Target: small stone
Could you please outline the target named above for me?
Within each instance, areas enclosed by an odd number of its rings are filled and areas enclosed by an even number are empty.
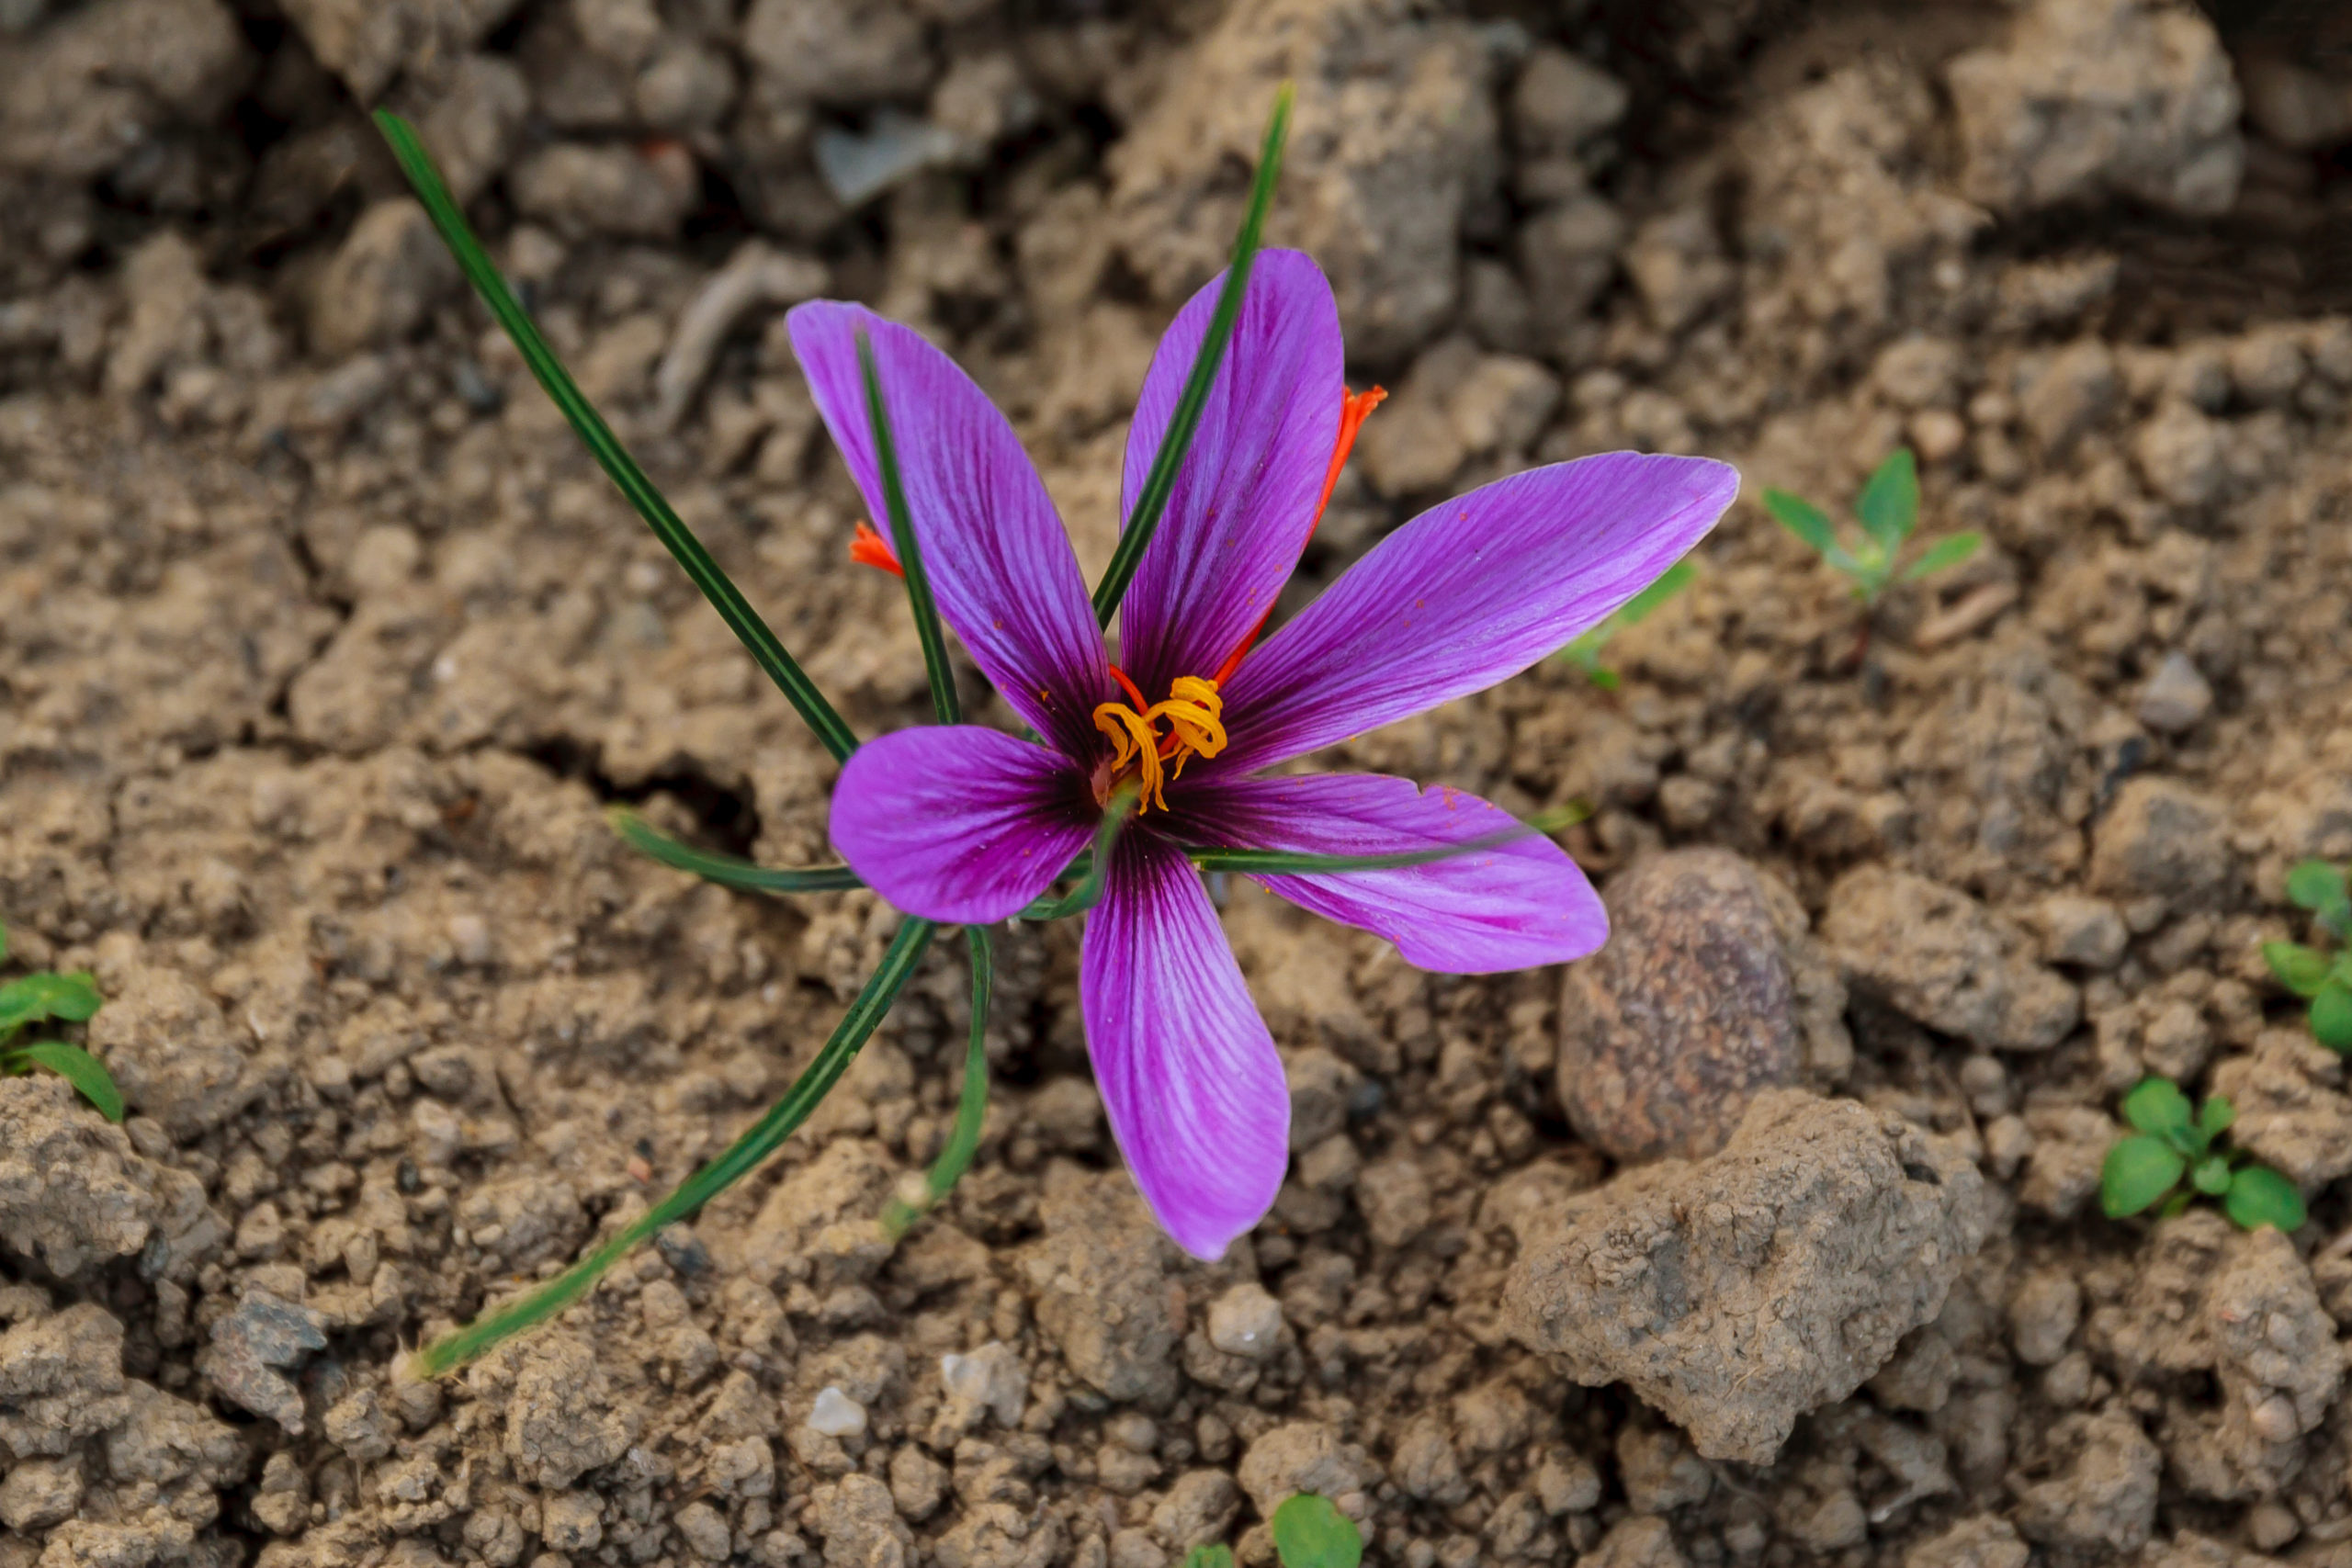
[[[274,1420],[290,1435],[300,1436],[305,1431],[301,1393],[280,1369],[291,1369],[327,1345],[325,1315],[256,1288],[248,1288],[235,1309],[212,1325],[209,1348],[198,1357],[198,1369],[224,1398],[253,1413]]]
[[[1363,1449],[1341,1441],[1330,1426],[1316,1421],[1296,1421],[1273,1427],[1251,1443],[1237,1472],[1237,1480],[1264,1517],[1271,1518],[1277,1506],[1295,1494],[1307,1492],[1336,1499],[1364,1485],[1367,1462]]]
[[[2149,728],[2168,734],[2181,734],[2194,728],[2206,716],[2214,701],[2211,687],[2188,655],[2177,650],[2169,653],[2141,692],[2136,710],[2140,721]]]
[[[1609,883],[1604,897],[1612,936],[1600,953],[1566,971],[1556,1079],[1562,1106],[1579,1136],[1618,1160],[1702,1156],[1722,1146],[1758,1090],[1799,1082],[1804,1058],[1791,971],[1766,886],[1752,866],[1725,851],[1695,848],[1642,859]]]
[[[850,1397],[838,1386],[829,1385],[820,1391],[812,1404],[806,1425],[812,1430],[827,1437],[838,1438],[863,1434],[867,1428],[867,1414],[864,1406]]]
[[[689,155],[677,152],[686,168],[673,167],[668,152],[648,152],[625,145],[557,143],[536,153],[516,166],[508,178],[517,208],[524,213],[570,233],[605,233],[630,239],[662,240],[673,235],[696,194]]]
[[[1244,1281],[1227,1290],[1209,1306],[1207,1334],[1211,1344],[1222,1353],[1258,1359],[1271,1352],[1278,1342],[1284,1320],[1279,1301],[1255,1281]]]
[[[2096,829],[2088,879],[2092,890],[2125,900],[2146,897],[2193,898],[2216,890],[2230,875],[2232,862],[2226,837],[2227,817],[2221,807],[2207,796],[2170,779],[2143,775],[2126,782]]]
[[[2110,902],[2080,895],[2052,895],[2035,906],[2030,919],[2042,935],[2041,955],[2045,963],[2070,964],[2098,970],[2112,969],[2129,946],[2130,932],[2119,910]]]
[[[694,1555],[706,1562],[724,1562],[729,1558],[731,1545],[730,1535],[724,1515],[706,1501],[695,1501],[682,1507],[673,1518],[673,1524]]]
[[[2030,1366],[2048,1366],[2056,1362],[2064,1352],[2081,1316],[2082,1292],[2073,1275],[2052,1269],[2031,1275],[2020,1286],[2009,1303],[2011,1343],[2019,1359]]]
[[[2027,935],[1986,909],[1969,895],[1909,873],[1872,864],[1849,873],[1832,886],[1822,929],[1856,989],[1874,994],[1898,1011],[1929,1027],[1990,1049],[2045,1051],[2064,1039],[2079,1020],[2081,1003],[2074,987],[2035,960]]]
[[[1759,1095],[1724,1150],[1703,1162],[1660,1161],[1513,1220],[1521,1246],[1503,1292],[1503,1323],[1515,1340],[1552,1356],[1566,1374],[1589,1387],[1620,1381],[1687,1432],[1702,1457],[1769,1464],[1803,1413],[1849,1395],[1893,1357],[1905,1335],[1936,1316],[1962,1264],[1984,1241],[1983,1179],[1969,1157],[1894,1114],[1784,1089]]]
[[[1376,1162],[1362,1170],[1356,1184],[1356,1198],[1374,1243],[1393,1248],[1406,1247],[1429,1224],[1433,1213],[1433,1199],[1427,1175],[1409,1156],[1399,1154]]]
[[[1610,74],[1564,49],[1545,44],[1532,51],[1521,70],[1510,101],[1510,121],[1515,146],[1523,158],[1574,153],[1585,141],[1617,125],[1631,102],[1629,89]]]
[[[544,1497],[541,1502],[541,1539],[551,1551],[574,1555],[593,1551],[603,1543],[601,1504],[594,1494],[583,1491],[565,1491]]]
[[[422,326],[434,305],[458,284],[458,271],[421,205],[409,197],[391,197],[368,208],[316,282],[309,321],[309,339],[314,352],[331,360],[395,343]]]
[[[1903,1568],[2026,1568],[2031,1553],[2009,1522],[1993,1516],[1982,1515],[1958,1521],[1939,1534],[1911,1549],[1903,1561]]]
[[[2228,476],[2227,458],[2230,444],[2226,426],[2185,400],[2170,400],[2143,424],[2133,441],[2132,453],[2150,488],[2163,499],[2183,508],[2200,508],[2215,500]]]
[[[0,1523],[19,1533],[44,1530],[73,1517],[82,1499],[83,1486],[79,1466],[71,1461],[28,1460],[13,1466],[0,1482]]]
[[[2245,98],[2246,118],[2271,141],[2290,151],[2307,152],[2352,140],[2352,85],[2274,53],[2251,51],[2235,62],[2236,73]]]
[[[1028,1372],[1016,1353],[1001,1341],[992,1341],[969,1353],[943,1355],[940,1361],[941,1379],[949,1402],[945,1415],[958,1430],[968,1430],[984,1416],[992,1416],[1001,1427],[1017,1427],[1025,1409],[1029,1382]]]

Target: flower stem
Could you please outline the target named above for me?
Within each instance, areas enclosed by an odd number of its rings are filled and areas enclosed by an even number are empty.
[[[945,726],[961,723],[960,705],[933,594],[918,545],[905,492],[891,426],[869,335],[861,328],[855,337],[868,416],[884,490],[888,520],[912,611],[938,722]]]
[[[993,959],[990,940],[984,927],[966,927],[971,964],[971,1015],[967,1060],[956,1118],[946,1144],[924,1179],[922,1201],[918,1205],[895,1198],[885,1210],[880,1223],[894,1241],[904,1235],[922,1215],[944,1198],[969,1167],[980,1141],[988,1099],[988,1064],[985,1047],[986,1026],[992,987]]]
[[[607,474],[758,663],[837,760],[845,760],[858,744],[854,732],[667,502],[571,378],[483,250],[411,126],[397,115],[379,108],[374,120],[458,265],[556,405]]]
[[[421,1349],[406,1363],[409,1374],[426,1379],[456,1370],[506,1339],[558,1314],[582,1296],[612,1265],[649,1236],[687,1217],[762,1163],[795,1132],[844,1073],[911,975],[936,929],[931,921],[910,918],[900,926],[881,963],[808,1066],[777,1103],[718,1157],[571,1268],[514,1303]]]
[[[1182,463],[1193,442],[1238,317],[1279,174],[1294,97],[1293,85],[1285,81],[1277,92],[1242,223],[1208,327],[1145,482],[1092,600],[1099,624],[1108,626],[1162,518]]]

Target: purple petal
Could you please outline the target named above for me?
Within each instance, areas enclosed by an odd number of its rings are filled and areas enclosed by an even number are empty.
[[[1257,256],[1237,326],[1164,514],[1121,606],[1121,663],[1148,696],[1156,701],[1178,675],[1211,676],[1266,615],[1304,550],[1337,434],[1344,385],[1340,328],[1331,290],[1313,260],[1299,251],[1267,250]],[[1212,316],[1222,272],[1186,303],[1164,335],[1144,382],[1126,446],[1121,518],[1133,511]]]
[[[1095,816],[1086,782],[1073,763],[1046,747],[975,726],[905,729],[865,743],[845,762],[832,798],[830,836],[853,870],[889,903],[909,914],[944,922],[982,924],[1008,918],[1039,896],[1091,838]]]
[[[1189,1254],[1212,1261],[1269,1210],[1286,1173],[1290,1103],[1282,1063],[1249,994],[1198,875],[1178,848],[1150,831],[1129,831],[1119,840],[1104,897],[1088,917],[1081,950],[1081,1002],[1091,1054],[1108,1118],[1138,1188],[1169,1235]]]
[[[1583,873],[1561,848],[1544,836],[1529,833],[1499,844],[1415,867],[1329,875],[1259,877],[1271,891],[1329,919],[1373,931],[1395,943],[1402,956],[1422,969],[1451,973],[1491,973],[1570,961],[1595,952],[1609,933],[1604,908]],[[1509,833],[1522,827],[1510,815],[1476,796],[1441,785],[1425,792],[1409,780],[1382,775],[1317,775],[1216,781],[1188,793],[1182,803],[1186,816],[1226,845],[1308,853],[1368,855],[1414,852]]]
[[[1007,703],[1037,731],[1073,754],[1089,754],[1097,747],[1090,714],[1096,704],[1117,696],[1107,674],[1105,650],[1074,553],[1048,495],[1008,423],[962,369],[913,332],[856,305],[820,300],[797,307],[786,316],[794,345],[820,412],[885,537],[890,529],[854,341],[861,326],[870,336],[899,453],[910,513],[940,611]]]
[[[1711,528],[1736,494],[1737,474],[1726,464],[1705,459],[1617,453],[1538,468],[1492,483],[1423,513],[1387,537],[1249,658],[1224,688],[1230,747],[1207,768],[1217,775],[1246,772],[1325,747],[1485,688],[1519,672],[1605,618],[1686,552]]]

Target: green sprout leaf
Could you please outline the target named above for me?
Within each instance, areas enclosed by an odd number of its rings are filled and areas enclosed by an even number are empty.
[[[2235,1112],[2233,1103],[2226,1096],[2215,1095],[2208,1098],[2200,1107],[2198,1121],[2198,1131],[2203,1142],[2209,1144],[2235,1123]]]
[[[1958,566],[1975,554],[1984,543],[1984,536],[1981,532],[1970,531],[1947,536],[1929,547],[1903,575],[1904,581],[1915,581]]]
[[[1195,434],[1238,317],[1271,206],[1285,145],[1295,88],[1287,81],[1279,88],[1267,128],[1245,214],[1208,327],[1134,508],[1125,522],[1110,563],[1092,597],[1099,624],[1108,627],[1157,529]]]
[[[117,1085],[102,1063],[79,1047],[60,1042],[43,1041],[0,1052],[0,1076],[15,1076],[37,1066],[61,1076],[111,1122],[121,1123],[126,1107]]]
[[[1620,609],[1571,641],[1562,651],[1562,657],[1602,690],[1616,691],[1622,683],[1616,672],[1601,666],[1600,658],[1607,644],[1619,630],[1639,623],[1677,592],[1680,592],[1696,575],[1696,567],[1686,558],[1675,562]]]
[[[2301,862],[2290,870],[2286,880],[2285,889],[2288,898],[2298,907],[2317,913],[2328,912],[2352,900],[2352,889],[2348,889],[2344,870],[2314,859]]]
[[[1364,1551],[1361,1530],[1329,1499],[1316,1494],[1295,1494],[1276,1508],[1270,1525],[1282,1568],[1358,1568]]]
[[[2289,1234],[2304,1224],[2308,1213],[2299,1190],[2286,1177],[2267,1166],[2250,1165],[2234,1171],[2222,1206],[2230,1220],[2249,1232],[2267,1224]]]
[[[2328,980],[2333,965],[2325,954],[2301,944],[2283,942],[2266,942],[2261,948],[2263,957],[2281,984],[2296,995],[2307,998],[2314,997]]]
[[[1768,488],[1761,496],[1767,510],[1781,525],[1839,570],[1851,572],[1855,563],[1838,540],[1834,525],[1826,513],[1812,503],[1790,492]]]
[[[29,1023],[51,1020],[77,1022],[90,1019],[103,1003],[92,976],[85,971],[66,974],[41,973],[26,976],[0,986],[0,1041]]]
[[[2198,1161],[2189,1173],[2190,1183],[2197,1190],[2209,1196],[2218,1196],[2230,1190],[2233,1175],[2227,1157],[2220,1156],[2209,1156]]]
[[[1855,513],[1866,532],[1890,558],[1916,527],[1920,499],[1914,454],[1905,446],[1894,450],[1870,477],[1856,502]]]
[[[2188,1133],[2194,1123],[2193,1109],[2185,1094],[2171,1080],[2149,1076],[2126,1095],[2120,1107],[2126,1122],[2142,1133],[2166,1138]]]
[[[396,115],[379,108],[374,120],[449,251],[535,376],[609,478],[681,566],[734,634],[837,760],[845,760],[857,745],[854,734],[670,504],[582,393],[526,314],[473,232],[412,126]]]
[[[1195,1546],[1186,1556],[1183,1562],[1183,1568],[1235,1568],[1235,1557],[1229,1546],[1220,1541]]]
[[[2120,1218],[2142,1213],[2160,1201],[2178,1184],[2187,1166],[2183,1156],[2161,1138],[2145,1134],[2123,1137],[2108,1153],[2101,1170],[2101,1205],[2109,1218]]]
[[[2308,1019],[2312,1034],[2320,1044],[2335,1051],[2352,1051],[2352,987],[2340,978],[2331,976],[2311,999]]]

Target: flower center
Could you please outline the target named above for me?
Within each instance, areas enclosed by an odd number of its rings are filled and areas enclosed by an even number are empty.
[[[1148,705],[1132,681],[1114,664],[1110,671],[1132,701],[1103,703],[1092,710],[1094,726],[1113,741],[1114,755],[1097,771],[1094,785],[1098,804],[1106,804],[1118,786],[1132,780],[1139,784],[1136,810],[1139,816],[1155,805],[1166,810],[1164,789],[1167,779],[1181,775],[1185,760],[1194,754],[1214,758],[1227,747],[1227,736],[1221,720],[1223,702],[1215,681],[1190,675],[1171,680],[1169,698]]]

